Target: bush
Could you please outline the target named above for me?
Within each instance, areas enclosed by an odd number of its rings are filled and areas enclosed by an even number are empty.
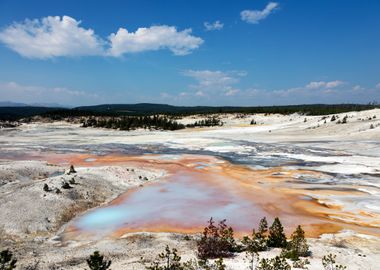
[[[69,173],[68,174],[76,173],[76,170],[75,170],[73,165],[70,165]]]
[[[75,185],[76,183],[75,178],[73,177],[69,180],[69,184],[71,184]]]
[[[287,243],[285,234],[284,233],[283,227],[278,217],[276,217],[273,223],[269,229],[269,235],[267,243],[269,247],[275,247],[282,248],[286,247]]]
[[[311,263],[310,262],[308,259],[303,259],[305,260],[298,260],[293,262],[293,267],[296,268],[305,269],[309,269],[305,266]]]
[[[285,258],[278,256],[274,257],[276,258],[270,259],[263,259],[261,260],[259,265],[257,268],[257,270],[290,270],[291,268],[291,266],[287,263]]]
[[[330,254],[325,256],[322,259],[322,263],[324,267],[325,270],[342,270],[346,269],[346,266],[335,264],[336,263],[335,258],[336,260],[336,255]]]
[[[197,243],[198,251],[198,256],[202,259],[227,257],[231,256],[236,247],[235,241],[233,237],[233,228],[226,226],[226,220],[222,220],[216,227],[212,218],[210,218],[208,226],[204,228],[203,234],[201,238]]]
[[[70,184],[66,182],[63,182],[61,187],[64,189],[70,189],[73,187],[71,186],[70,185]]]
[[[165,251],[158,256],[158,260],[154,261],[151,266],[146,267],[147,269],[152,270],[181,270],[184,268],[183,267],[180,262],[181,258],[182,257],[178,256],[177,251],[176,249],[170,249],[169,246],[166,246]]]
[[[190,260],[184,263],[183,264],[183,270],[202,270],[200,269],[209,270],[226,270],[226,266],[224,263],[223,258],[220,258],[211,263],[207,260]]]
[[[100,255],[101,254],[97,251],[96,251],[92,254],[94,255],[90,255],[90,258],[86,260],[89,268],[91,269],[89,270],[105,270],[110,268],[111,262],[111,261],[104,260],[104,257]]]
[[[13,259],[13,253],[8,250],[4,250],[0,252],[0,270],[11,270],[16,268],[17,259]]]
[[[45,183],[43,187],[43,189],[45,192],[49,192],[50,190],[49,186]]]

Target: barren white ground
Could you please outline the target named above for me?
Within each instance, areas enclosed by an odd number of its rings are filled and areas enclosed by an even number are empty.
[[[237,115],[224,115],[220,116],[225,125],[221,127],[183,130],[172,132],[138,130],[130,132],[84,128],[64,122],[27,124],[14,129],[0,129],[1,154],[5,157],[11,154],[16,156],[32,152],[61,152],[98,153],[121,152],[127,154],[142,154],[146,153],[173,154],[189,153],[215,155],[256,168],[269,167],[275,165],[315,170],[332,176],[328,179],[322,179],[316,184],[352,185],[368,195],[357,198],[350,196],[326,196],[318,195],[316,199],[359,212],[363,210],[372,214],[373,218],[366,221],[379,224],[380,206],[380,110],[339,114],[337,120],[332,122],[331,117],[291,115],[252,115],[241,117]],[[120,239],[104,239],[93,242],[62,242],[59,236],[67,223],[79,213],[108,202],[128,189],[146,183],[138,176],[146,177],[151,181],[158,181],[166,172],[143,168],[133,168],[122,166],[112,166],[92,168],[81,167],[75,175],[66,175],[68,167],[54,166],[42,161],[12,161],[3,159],[0,164],[0,248],[10,247],[19,256],[19,265],[26,265],[39,260],[41,269],[84,269],[84,259],[96,249],[113,259],[112,269],[145,269],[140,262],[141,256],[150,262],[167,244],[178,249],[184,260],[194,257],[194,240],[186,241],[183,235],[162,233],[151,234],[147,233],[129,234]],[[337,261],[353,269],[377,269],[380,258],[380,239],[374,236],[360,234],[350,231],[344,231],[336,235],[324,235],[319,239],[310,239],[312,253],[310,269],[323,269],[320,258],[328,253],[337,254]],[[243,253],[225,262],[232,269],[249,269]],[[74,176],[76,183],[73,189],[65,190],[61,188],[62,181],[70,181]],[[273,257],[279,250],[260,253],[260,257]],[[185,123],[192,123],[203,116],[181,119]],[[46,182],[53,192],[45,193],[42,188]],[[336,123],[347,115],[347,124]],[[58,194],[54,192],[59,187],[63,193]],[[248,125],[253,118],[257,125]]]

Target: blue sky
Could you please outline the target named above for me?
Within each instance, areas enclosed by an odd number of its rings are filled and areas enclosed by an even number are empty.
[[[86,105],[90,104],[152,102],[179,105],[260,105],[317,103],[366,103],[380,99],[380,1],[374,0],[361,1],[357,0],[263,1],[259,0],[241,1],[194,0],[138,1],[40,1],[0,0],[0,101],[7,100],[30,103],[58,103],[66,105]]]

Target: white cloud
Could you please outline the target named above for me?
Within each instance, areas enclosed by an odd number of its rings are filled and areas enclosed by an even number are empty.
[[[185,55],[190,53],[197,48],[204,42],[202,39],[191,34],[192,30],[188,29],[181,31],[177,31],[176,27],[163,25],[146,28],[139,28],[134,32],[129,32],[125,28],[121,28],[115,33],[110,34],[107,40],[98,37],[92,29],[86,29],[80,26],[81,22],[68,16],[49,16],[41,19],[27,20],[20,23],[15,23],[0,31],[0,41],[8,47],[23,56],[29,58],[35,58],[42,59],[66,56],[81,56],[106,55],[118,57],[125,53],[135,53],[145,51],[168,49],[176,55]]]
[[[225,96],[233,96],[240,92],[240,90],[238,89],[232,89],[234,88],[230,89],[225,92]]]
[[[222,23],[218,20],[213,23],[205,22],[204,21],[204,26],[206,31],[212,31],[219,30],[223,29],[224,25],[223,23]]]
[[[258,24],[260,20],[263,20],[279,7],[279,4],[275,2],[269,2],[266,7],[262,10],[244,10],[240,13],[241,17],[241,21],[242,20],[248,23],[254,24]]]
[[[61,17],[57,16],[54,17],[51,16],[40,19],[30,20],[26,20],[22,23],[14,23],[0,32],[0,41],[13,50],[25,57],[32,58],[48,58],[60,56],[72,56],[95,55],[103,54],[103,41],[97,37],[92,29],[85,29],[80,26],[81,21],[78,21],[68,16]]]
[[[203,91],[199,90],[195,93],[196,96],[200,96],[201,97],[205,96],[205,93]]]
[[[334,81],[327,82],[323,81],[314,81],[307,84],[306,87],[308,89],[315,89],[328,88],[328,89],[340,87],[340,86],[344,85],[344,82],[342,81],[336,80]]]
[[[359,85],[355,85],[355,87],[354,85],[352,89],[355,91],[358,91],[366,89],[365,88]]]
[[[228,85],[238,82],[238,78],[236,77],[221,71],[199,70],[189,70],[182,73],[186,76],[191,77],[197,81],[198,81],[199,85],[205,87],[217,87],[221,86]]]
[[[14,101],[26,103],[57,103],[65,105],[78,104],[97,102],[100,97],[96,94],[82,91],[74,90],[68,88],[62,87],[49,87],[37,86],[25,85],[14,82],[0,82],[0,92],[1,100],[6,101]]]
[[[191,35],[192,29],[186,29],[182,31],[177,31],[176,27],[163,25],[161,26],[154,26],[147,28],[139,28],[134,32],[127,32],[129,31],[121,27],[116,34],[112,33],[109,37],[111,45],[109,52],[110,55],[115,56],[119,56],[125,53],[133,53],[153,50],[168,49],[176,55],[185,55],[191,53],[191,51],[198,48],[204,42],[201,38]]]
[[[193,90],[192,92],[194,96],[203,97],[210,96],[208,97],[225,96],[232,96],[237,94],[240,90],[233,86],[239,82],[241,77],[246,76],[247,73],[243,71],[232,71],[228,72],[207,70],[188,70],[182,73],[184,75],[192,78],[198,83],[189,85],[189,89]],[[191,96],[191,91],[187,93]]]
[[[380,83],[378,83],[375,87],[378,89],[380,89]]]

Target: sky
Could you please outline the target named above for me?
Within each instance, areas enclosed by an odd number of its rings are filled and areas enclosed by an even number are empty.
[[[96,1],[76,0],[55,1],[45,0],[0,0],[0,101],[8,101],[28,103],[55,103],[72,106],[113,103],[160,103],[176,105],[247,106],[324,103],[366,103],[380,100],[380,1],[374,0],[282,0],[274,1],[248,0],[160,0],[119,0]]]

